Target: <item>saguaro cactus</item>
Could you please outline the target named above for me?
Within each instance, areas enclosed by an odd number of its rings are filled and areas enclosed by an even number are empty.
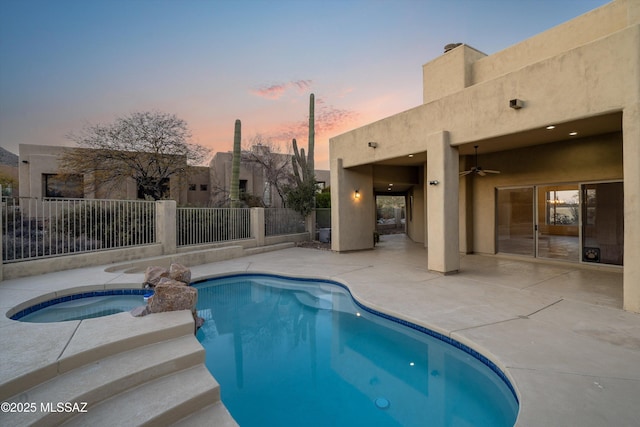
[[[315,123],[314,114],[314,93],[310,94],[309,115],[309,128],[308,151],[306,156],[303,148],[298,150],[297,142],[295,138],[292,141],[294,152],[292,159],[293,170],[296,183],[300,186],[305,182],[309,182],[315,179],[314,166]]]
[[[314,164],[314,156],[315,134],[315,127],[314,110],[315,98],[313,93],[310,94],[309,109],[309,118],[308,145],[307,162],[307,166],[310,170],[310,172],[313,176],[315,171]]]
[[[291,188],[287,192],[287,205],[300,213],[306,217],[312,212],[315,206],[315,201],[316,185],[314,169],[314,138],[315,134],[314,127],[314,95],[310,94],[309,121],[309,131],[308,152],[306,156],[304,149],[298,149],[296,138],[292,140],[294,152],[292,159],[293,172],[296,186]],[[311,224],[310,229],[314,229],[315,225]]]
[[[239,188],[240,156],[241,158],[241,122],[238,118],[235,122],[234,137],[234,145],[232,163],[232,172],[230,188],[231,207],[235,208],[240,207]]]

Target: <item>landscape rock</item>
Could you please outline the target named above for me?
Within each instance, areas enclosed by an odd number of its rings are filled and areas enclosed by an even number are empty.
[[[191,279],[191,273],[189,269],[179,264],[172,264],[170,269],[156,266],[151,266],[146,269],[144,286],[153,288],[153,296],[149,297],[146,305],[134,308],[130,313],[135,317],[140,317],[148,314],[172,311],[187,310],[191,310],[195,323],[195,332],[204,324],[204,319],[197,316],[196,306],[198,293],[196,288],[189,286]]]
[[[159,282],[161,278],[167,278],[171,276],[169,270],[163,267],[155,266],[149,266],[145,271],[145,276],[143,285],[146,287],[150,287],[152,288],[156,286]]]
[[[181,287],[188,286],[188,284],[181,281],[175,280],[171,278],[165,277],[161,277],[156,286],[162,285],[181,286]]]
[[[191,273],[190,269],[181,264],[176,263],[172,263],[169,269],[170,276],[169,277],[174,280],[182,282],[187,285],[191,282]]]
[[[189,286],[180,285],[178,286],[166,283],[161,283],[156,286],[154,295],[148,300],[148,313],[158,313],[162,312],[184,310],[186,309],[191,310],[195,319],[196,313],[197,293],[197,289]]]

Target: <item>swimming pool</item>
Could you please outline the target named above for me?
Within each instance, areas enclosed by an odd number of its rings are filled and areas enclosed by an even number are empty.
[[[518,410],[517,397],[506,376],[490,361],[472,349],[420,326],[399,320],[359,305],[342,285],[329,281],[296,279],[266,275],[234,275],[198,283],[198,314],[206,320],[196,335],[206,350],[206,365],[221,385],[222,401],[242,427],[271,425],[286,426],[426,426],[465,425],[498,427],[514,425]]]
[[[132,310],[134,308],[145,304],[144,295],[151,291],[143,289],[113,289],[72,294],[52,299],[38,303],[17,312],[9,318],[25,322],[40,323],[56,322],[87,319],[109,315]]]

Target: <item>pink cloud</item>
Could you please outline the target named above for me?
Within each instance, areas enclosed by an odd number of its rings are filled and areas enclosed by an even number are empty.
[[[303,93],[308,91],[312,84],[312,80],[299,80],[276,84],[259,87],[250,91],[253,94],[257,96],[269,99],[280,99],[289,88],[293,89],[300,93]]]
[[[286,89],[286,84],[279,84],[275,85],[267,86],[252,90],[251,93],[258,96],[270,99],[277,99],[282,96]]]
[[[336,108],[325,104],[323,100],[316,98],[315,119],[315,133],[316,137],[328,137],[340,130],[347,128],[358,120],[359,114],[354,111]],[[306,141],[308,136],[308,118],[302,121],[296,122],[285,123],[268,133],[268,137],[277,141],[290,141],[294,138],[302,141]]]

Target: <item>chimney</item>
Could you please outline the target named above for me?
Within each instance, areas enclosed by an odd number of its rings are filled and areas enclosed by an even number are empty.
[[[446,53],[455,48],[463,44],[461,43],[451,43],[446,45],[445,45],[444,49],[444,53]]]

